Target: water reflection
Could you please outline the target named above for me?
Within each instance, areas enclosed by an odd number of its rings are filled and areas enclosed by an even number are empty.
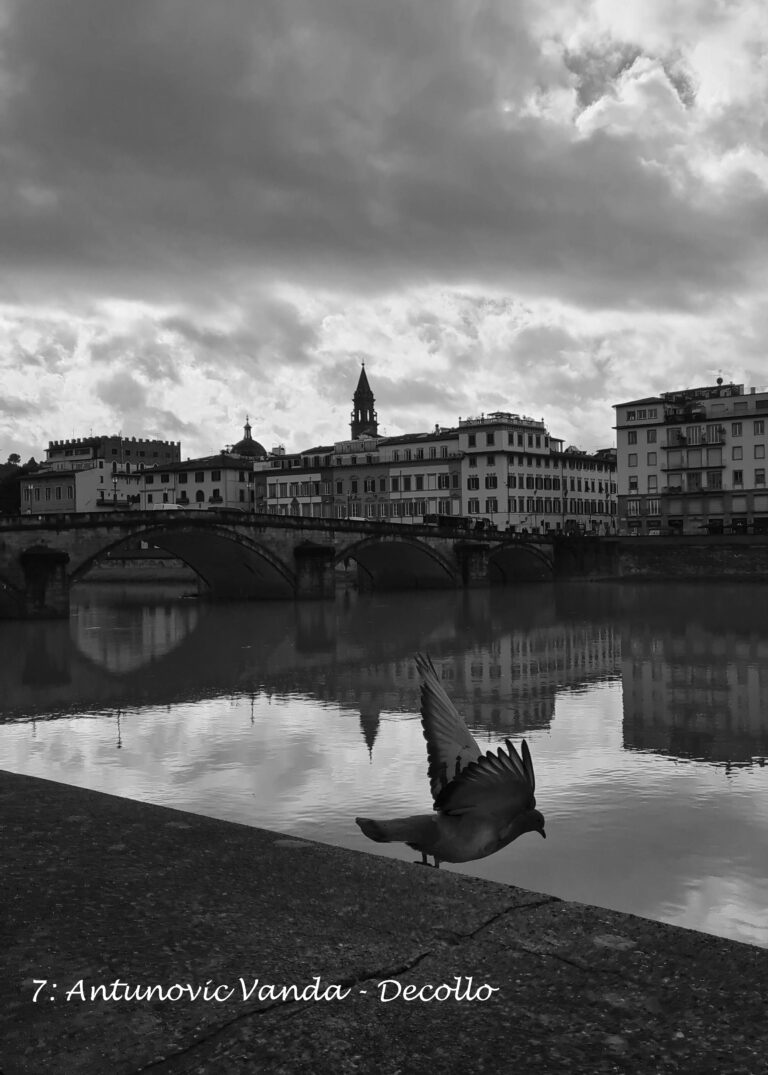
[[[657,591],[630,590],[621,596],[628,617],[622,624],[622,664],[624,741],[627,748],[736,765],[750,764],[756,758],[762,765],[768,750],[768,637],[765,620],[749,593],[734,587],[687,588],[678,588],[660,607]]]
[[[548,820],[548,841],[520,841],[499,855],[457,869],[485,877],[702,928],[768,945],[763,909],[768,898],[768,775],[763,767],[768,729],[765,689],[768,636],[749,587],[569,585],[498,591],[342,596],[335,602],[212,606],[180,599],[182,591],[148,595],[115,587],[83,588],[69,623],[0,623],[0,696],[3,700],[0,749],[7,768],[302,835],[368,851],[352,817],[420,812],[429,807],[413,652],[426,648],[481,746],[494,746],[506,735],[528,738],[536,760],[538,801]],[[407,859],[412,853],[384,844],[373,851]]]

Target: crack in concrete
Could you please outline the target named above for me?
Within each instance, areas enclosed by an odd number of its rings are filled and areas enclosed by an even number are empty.
[[[276,1011],[284,1018],[293,1018],[309,1008],[314,1001],[278,1000],[264,1007],[251,1008],[220,1024],[187,1046],[137,1069],[135,1075],[181,1062],[192,1053],[212,1043],[227,1031],[248,1019],[269,1014]],[[329,982],[325,989],[337,987],[343,990],[365,982],[394,978],[411,970],[434,953],[431,949],[420,953],[409,961],[400,965],[375,971],[365,971],[360,974]]]
[[[136,1075],[180,1062],[194,1052],[211,1044],[229,1030],[247,1020],[276,1012],[280,1018],[287,1019],[296,1017],[309,1008],[314,1001],[278,1000],[264,1007],[251,1008],[213,1028],[203,1036],[185,1047],[163,1058],[154,1061],[136,1070]],[[337,987],[347,990],[366,982],[395,978],[406,973],[437,952],[431,948],[397,966],[368,971],[332,982],[326,988]],[[506,915],[521,911],[533,910],[552,903],[562,902],[556,897],[548,896],[539,900],[514,905],[503,908],[469,932],[452,934],[462,941],[472,940],[481,932]]]

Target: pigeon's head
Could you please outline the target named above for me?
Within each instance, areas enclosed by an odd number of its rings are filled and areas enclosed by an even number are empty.
[[[534,809],[528,812],[527,819],[527,827],[526,831],[536,831],[544,838],[546,838],[545,825],[545,818],[539,811]]]

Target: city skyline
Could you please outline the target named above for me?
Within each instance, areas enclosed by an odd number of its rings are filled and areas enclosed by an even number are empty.
[[[239,436],[247,413],[259,442],[295,451],[345,438],[361,360],[370,374],[382,435],[397,436],[498,409],[542,418],[555,435],[590,452],[614,443],[612,404],[717,379],[761,386],[768,321],[761,285],[766,262],[768,160],[761,114],[768,84],[768,28],[756,2],[677,4],[560,0],[543,7],[462,0],[384,5],[368,0],[298,0],[254,6],[235,0],[215,12],[201,1],[133,4],[0,0],[0,139],[5,167],[0,193],[0,462],[12,452],[40,458],[49,440],[115,432],[181,441],[184,456],[208,456]]]

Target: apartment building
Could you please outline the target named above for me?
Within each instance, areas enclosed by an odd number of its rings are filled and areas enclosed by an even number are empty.
[[[618,512],[620,533],[639,535],[768,532],[768,493],[766,489],[766,424],[768,420],[768,391],[753,388],[747,394],[741,384],[724,384],[720,378],[715,385],[679,390],[616,405]]]
[[[516,532],[580,531],[606,533],[615,531],[616,507],[615,455],[610,448],[589,454],[573,447],[564,449],[562,439],[551,437],[543,421],[507,412],[493,412],[479,417],[460,419],[458,448],[461,455],[462,514],[487,520],[495,527]]]

